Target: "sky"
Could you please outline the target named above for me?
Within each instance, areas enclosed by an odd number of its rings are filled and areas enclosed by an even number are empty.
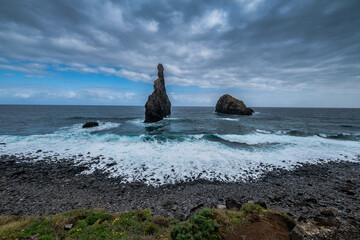
[[[126,1],[94,0],[0,0],[0,104],[126,105],[144,105],[153,88],[152,82],[157,78],[157,63],[163,63],[165,70],[165,81],[168,94],[173,106],[215,106],[217,99],[227,92],[242,100],[251,107],[360,107],[360,0],[270,0],[236,0],[230,1],[208,0],[156,1],[152,0]]]

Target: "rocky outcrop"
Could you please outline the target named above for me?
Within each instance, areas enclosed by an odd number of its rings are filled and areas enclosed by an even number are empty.
[[[216,105],[216,112],[221,113],[229,114],[248,115],[252,115],[252,113],[254,113],[253,109],[246,107],[246,106],[243,102],[243,101],[237,99],[228,94],[225,94],[219,99]]]
[[[95,127],[99,126],[98,122],[87,122],[81,127],[84,128],[88,128]]]
[[[145,114],[145,123],[156,122],[161,120],[166,116],[171,114],[171,104],[166,92],[164,76],[164,69],[162,64],[158,64],[157,68],[158,70],[158,77],[159,78],[154,81],[154,89],[153,93],[149,96],[145,106],[146,109]]]

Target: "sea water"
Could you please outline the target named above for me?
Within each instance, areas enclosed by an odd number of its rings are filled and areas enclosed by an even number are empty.
[[[171,116],[157,123],[144,123],[144,107],[116,106],[38,106],[0,105],[0,144],[0,155],[4,154],[30,157],[35,161],[60,161],[73,158],[76,164],[90,163],[90,168],[84,174],[97,170],[107,171],[112,176],[121,176],[124,182],[140,181],[154,185],[199,179],[229,181],[245,181],[250,178],[255,178],[264,172],[276,168],[290,169],[300,164],[342,160],[349,161],[359,161],[360,147],[360,109],[277,108],[254,108],[255,114],[251,116],[216,114],[213,107],[173,107]],[[99,127],[83,129],[82,125],[88,121],[98,121]]]

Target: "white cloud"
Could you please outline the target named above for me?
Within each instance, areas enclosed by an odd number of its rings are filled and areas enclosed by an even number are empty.
[[[40,86],[36,87],[28,86],[11,86],[7,87],[5,86],[0,92],[0,97],[5,98],[33,99],[47,99],[51,98],[62,99],[87,100],[91,101],[95,101],[95,100],[103,102],[110,100],[119,101],[125,101],[132,100],[136,95],[136,93],[122,90],[123,89],[117,89],[94,87],[89,87],[72,90],[51,87],[49,86]]]
[[[164,67],[166,72],[170,74],[176,75],[180,75],[183,74],[183,71],[178,67],[174,65],[170,64],[165,64]]]
[[[215,28],[217,31],[221,31],[226,30],[227,26],[227,14],[226,12],[221,10],[216,9],[205,13],[201,18],[195,18],[192,23],[190,29],[193,34],[205,33],[207,31]]]
[[[172,1],[156,6],[150,1],[112,1],[108,0],[74,1],[69,4],[62,1],[51,1],[34,8],[31,0],[27,4],[10,1],[0,9],[0,21],[2,27],[0,31],[0,68],[6,72],[15,71],[25,72],[27,77],[44,77],[55,74],[52,70],[111,75],[131,80],[151,83],[156,77],[156,65],[160,62],[164,64],[166,84],[180,86],[194,86],[202,88],[215,88],[224,91],[234,88],[266,91],[271,93],[307,89],[329,91],[333,90],[349,92],[360,89],[359,72],[359,36],[353,33],[359,18],[356,10],[360,7],[360,1],[341,1],[330,5],[322,1],[283,1],[280,7],[277,1],[247,0],[228,1],[226,5],[200,1]],[[76,98],[72,92],[63,95]]]
[[[217,95],[218,94],[200,94],[202,93],[197,94],[193,94],[185,93],[181,94],[175,93],[171,93],[170,92],[169,97],[174,104],[177,105],[212,105],[214,102]]]
[[[45,72],[45,68],[48,66],[44,64],[34,63],[20,63],[20,64],[13,65],[15,64],[0,64],[0,69],[16,71],[27,73],[44,74]]]
[[[24,92],[22,93],[16,93],[15,92],[14,97],[22,98],[26,99],[32,97],[34,94],[30,92]]]
[[[77,51],[85,52],[90,53],[88,52],[96,51],[96,48],[92,46],[91,46],[84,41],[70,37],[63,37],[61,38],[55,38],[51,39],[51,42],[56,46],[62,49],[76,50]]]
[[[144,81],[146,82],[150,80],[151,79],[149,75],[142,73],[131,71],[124,69],[120,69],[117,73],[116,75],[120,77],[122,77],[133,80],[134,81]]]
[[[128,100],[133,98],[136,94],[131,92],[121,92],[107,88],[91,87],[87,87],[89,88],[85,88],[81,89],[79,94],[87,97],[88,98],[92,99],[96,98],[97,99],[122,100]]]
[[[116,4],[111,1],[105,1],[100,4],[99,4],[95,0],[93,5],[89,4],[91,7],[92,5],[90,14],[93,16],[96,16],[95,23],[100,25],[104,28],[112,28],[117,29],[123,31],[127,31],[132,29],[133,27],[131,23],[126,21],[124,18],[124,12],[122,8],[117,4]]]
[[[157,32],[159,28],[159,23],[157,21],[153,20],[149,21],[141,21],[141,24],[147,31],[152,32]]]
[[[81,64],[73,64],[67,67],[57,67],[57,70],[62,71],[72,71],[86,73],[92,73],[110,75],[114,75],[134,81],[138,81],[149,82],[151,79],[149,75],[144,73],[131,71],[130,70],[122,69],[118,70],[114,68],[101,66],[95,67],[88,66]],[[1,69],[1,64],[0,67]]]
[[[183,13],[178,11],[175,11],[170,14],[170,18],[173,24],[181,24],[183,21]]]
[[[244,7],[245,11],[248,12],[254,11],[258,9],[257,8],[265,1],[263,0],[238,0]]]

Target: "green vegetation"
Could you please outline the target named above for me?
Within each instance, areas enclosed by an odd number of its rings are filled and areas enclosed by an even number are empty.
[[[243,205],[240,210],[241,211],[246,215],[258,213],[262,212],[266,212],[266,210],[262,207],[259,205],[251,203],[250,203]]]
[[[200,210],[196,215],[191,217],[185,222],[177,224],[173,229],[171,236],[173,239],[180,240],[216,240],[221,239],[219,233],[218,234],[219,224],[215,220],[216,214],[215,210],[207,209]]]
[[[222,239],[222,236],[227,233],[240,226],[248,226],[249,223],[245,220],[248,215],[264,213],[268,211],[258,205],[254,204],[246,204],[238,211],[234,211],[215,209],[209,209],[205,208],[199,211],[193,216],[184,222],[176,224],[171,233],[171,238],[175,240],[215,240]]]
[[[0,217],[0,239],[28,239],[33,238],[38,240],[63,239],[155,239],[161,239],[165,240],[170,234],[171,229],[177,222],[176,220],[159,217],[154,217],[149,210],[142,210],[126,212],[121,214],[110,214],[101,209],[92,209],[90,210],[77,210],[65,213],[47,217],[20,217],[4,216]]]
[[[193,240],[215,240],[222,239],[223,234],[232,230],[234,227],[247,225],[246,216],[255,213],[265,212],[267,211],[255,204],[247,204],[239,211],[232,211],[216,209],[209,209],[205,208],[200,210],[183,222],[159,216],[153,216],[149,210],[141,210],[126,212],[119,214],[113,214],[106,212],[102,209],[78,210],[52,216],[44,217],[28,217],[0,216],[0,239],[9,240],[14,239],[35,239],[39,240],[62,239],[127,239],[152,240],[150,239],[163,240],[169,239],[180,240],[186,239]]]

